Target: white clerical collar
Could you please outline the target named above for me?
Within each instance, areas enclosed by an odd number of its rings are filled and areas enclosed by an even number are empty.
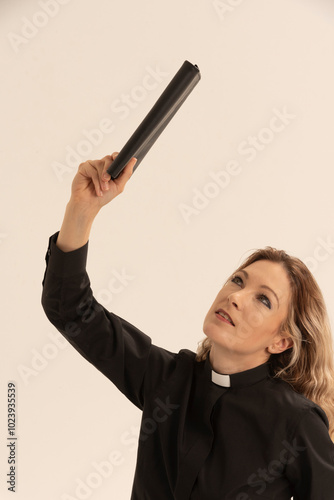
[[[229,387],[231,386],[230,375],[221,374],[216,372],[213,370],[211,370],[211,380],[216,384],[225,387]]]

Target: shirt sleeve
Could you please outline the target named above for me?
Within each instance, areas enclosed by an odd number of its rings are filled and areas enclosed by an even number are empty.
[[[151,338],[121,317],[106,310],[94,297],[90,286],[90,282],[86,269],[88,242],[80,248],[69,252],[64,252],[57,247],[56,243],[59,231],[50,237],[49,244],[45,259],[46,267],[42,284],[43,288],[41,302],[45,313],[49,320],[80,354],[115,384],[118,389],[134,404],[143,411],[145,395],[150,394],[165,380],[171,375],[179,355],[152,344]]]
[[[285,448],[289,450],[289,454],[286,459],[287,463],[286,473],[288,478],[293,486],[294,493],[293,500],[329,500],[334,499],[334,444],[330,437],[328,430],[329,426],[327,417],[324,411],[320,407],[316,406],[307,410],[301,419],[294,437],[290,443],[284,443]]]

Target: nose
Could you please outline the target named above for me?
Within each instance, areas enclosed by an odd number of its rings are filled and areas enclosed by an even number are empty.
[[[242,300],[240,296],[240,291],[236,291],[236,292],[231,293],[228,298],[228,302],[234,307],[239,310],[242,303]]]
[[[232,306],[236,308],[237,309],[239,309],[238,302],[234,300],[231,301]]]

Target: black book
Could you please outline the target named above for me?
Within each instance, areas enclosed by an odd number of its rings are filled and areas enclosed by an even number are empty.
[[[123,147],[107,171],[113,179],[117,178],[132,157],[136,157],[137,161],[133,170],[137,169],[139,165],[156,140],[196,85],[200,81],[201,75],[198,66],[185,61],[170,82],[159,98],[127,142]]]

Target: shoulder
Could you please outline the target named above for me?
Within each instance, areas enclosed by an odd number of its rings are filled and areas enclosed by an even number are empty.
[[[167,382],[176,379],[180,380],[183,378],[188,380],[193,370],[196,354],[188,349],[182,349],[177,352],[173,352],[151,343],[145,379],[147,390],[151,392]]]
[[[327,416],[323,409],[317,404],[302,394],[296,391],[290,384],[279,378],[270,377],[268,380],[268,389],[270,392],[272,398],[284,414],[288,415],[293,422],[297,425],[303,419],[321,422],[325,424],[328,429],[329,425]]]
[[[151,343],[150,356],[151,360],[156,363],[164,363],[176,365],[181,363],[185,363],[190,365],[194,363],[196,355],[197,354],[188,349],[182,349],[177,352],[173,352],[161,347]]]

